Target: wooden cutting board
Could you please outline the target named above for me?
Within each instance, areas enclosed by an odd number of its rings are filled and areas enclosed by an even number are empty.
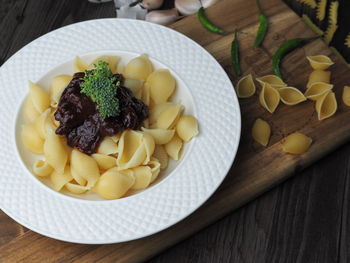
[[[331,81],[335,86],[339,107],[335,117],[319,122],[314,110],[314,104],[310,101],[291,107],[280,105],[274,114],[270,114],[259,105],[257,93],[251,98],[240,101],[242,113],[242,136],[237,157],[227,177],[215,194],[199,209],[187,218],[174,226],[157,234],[138,240],[119,244],[105,245],[86,245],[66,243],[45,237],[28,230],[11,220],[1,212],[0,217],[0,242],[8,244],[0,246],[0,262],[7,262],[88,262],[139,262],[147,259],[231,212],[325,155],[348,140],[350,136],[350,109],[343,105],[341,98],[342,87],[350,82],[349,70],[330,50],[320,39],[288,55],[283,62],[283,72],[287,83],[304,91],[308,75],[312,71],[304,56],[320,54],[328,55],[337,63],[331,68],[332,74]],[[220,26],[229,31],[239,28],[242,32],[239,36],[242,67],[244,74],[251,73],[256,77],[272,73],[271,58],[274,52],[281,43],[291,38],[313,36],[312,32],[291,9],[279,0],[262,0],[262,6],[269,18],[269,31],[262,48],[255,50],[251,48],[258,24],[255,0],[223,0],[207,10],[208,16]],[[220,62],[235,84],[237,80],[233,77],[230,62],[230,44],[233,36],[220,36],[207,32],[198,22],[196,16],[190,16],[170,26],[193,39],[205,48]],[[301,156],[285,155],[281,150],[281,142],[284,137],[295,131],[299,131],[313,138],[314,142],[309,151]],[[263,118],[271,124],[273,133],[268,147],[264,148],[253,142],[251,138],[251,127],[257,117]]]

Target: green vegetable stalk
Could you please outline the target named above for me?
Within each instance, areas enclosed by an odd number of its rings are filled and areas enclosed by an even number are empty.
[[[219,34],[221,35],[225,35],[229,33],[219,27],[213,24],[207,17],[205,13],[205,10],[202,6],[198,11],[197,15],[200,23],[201,23],[203,27],[207,29],[209,31],[213,33]]]
[[[81,88],[80,92],[88,96],[97,104],[97,108],[102,118],[110,117],[114,117],[118,116],[120,112],[119,105],[119,101],[116,96],[116,92],[117,88],[120,84],[119,81],[116,85],[115,80],[112,73],[108,66],[108,63],[104,61],[100,61],[96,64],[98,65],[94,64],[95,69],[87,70],[85,72],[85,76],[82,78],[83,82],[81,84],[82,90]]]
[[[266,35],[268,27],[268,21],[266,15],[263,13],[259,0],[256,0],[256,2],[259,12],[259,25],[258,29],[254,43],[253,47],[254,49],[260,46]]]
[[[319,36],[315,36],[317,37],[303,38],[297,38],[289,40],[281,45],[277,50],[274,55],[272,61],[272,63],[274,74],[282,79],[282,75],[280,69],[280,64],[283,57],[298,47],[300,47],[317,38],[319,38]]]
[[[232,67],[236,76],[239,77],[241,74],[240,64],[239,53],[239,44],[237,34],[237,30],[235,30],[234,34],[234,38],[231,44],[231,61]]]

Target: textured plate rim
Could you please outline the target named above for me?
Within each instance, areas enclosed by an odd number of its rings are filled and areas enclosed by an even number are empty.
[[[145,25],[147,24],[149,27],[160,28],[170,33],[169,35],[173,34],[185,39],[195,45],[204,54],[211,59],[213,64],[223,72],[232,89],[230,96],[235,108],[236,120],[234,133],[236,133],[236,137],[234,137],[234,146],[231,150],[232,156],[227,156],[228,160],[228,164],[225,168],[225,175],[220,175],[220,179],[212,186],[208,194],[203,198],[179,217],[172,221],[146,233],[132,236],[134,237],[120,238],[116,237],[108,240],[99,241],[75,239],[57,235],[36,227],[22,220],[21,217],[12,212],[3,205],[1,207],[3,211],[16,221],[30,229],[41,234],[60,240],[64,241],[87,244],[104,244],[128,241],[148,236],[161,231],[182,220],[191,214],[210,198],[210,197],[220,185],[226,176],[231,167],[237,152],[239,143],[241,128],[241,124],[239,104],[232,85],[228,77],[217,61],[213,58],[211,54],[209,53],[198,44],[186,36],[172,29],[158,25],[152,24],[146,22],[124,19],[117,19],[123,23],[139,23]],[[42,41],[55,34],[75,27],[79,27],[79,25],[85,24],[89,25],[101,21],[115,23],[116,19],[108,18],[106,19],[98,19],[81,22],[73,24],[57,29],[42,36],[31,42],[17,52],[6,61],[0,69],[0,74],[3,68],[10,66],[8,64],[27,50],[40,40]],[[140,50],[140,54],[144,51]],[[177,72],[181,77],[180,73]]]

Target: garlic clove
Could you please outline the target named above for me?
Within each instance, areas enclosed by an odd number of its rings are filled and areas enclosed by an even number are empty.
[[[160,10],[152,11],[147,14],[145,18],[146,21],[163,25],[167,25],[172,23],[179,19],[179,15],[177,9],[175,8],[168,10]]]
[[[141,2],[141,6],[149,10],[152,10],[157,9],[161,7],[164,1],[165,0],[144,0]]]
[[[201,6],[201,2],[198,0],[175,0],[175,8],[183,15],[189,15],[193,14],[197,12]]]

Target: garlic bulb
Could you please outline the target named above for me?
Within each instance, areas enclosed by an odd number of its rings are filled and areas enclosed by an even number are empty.
[[[182,15],[190,15],[196,13],[201,6],[203,5],[204,8],[206,8],[218,1],[216,0],[175,0],[175,6]]]
[[[175,20],[179,19],[179,15],[177,9],[175,8],[168,10],[160,10],[152,11],[147,14],[145,18],[146,21],[163,25],[167,25],[171,23],[177,21]]]
[[[163,0],[144,0],[141,2],[141,6],[149,10],[157,9],[160,8],[163,3]]]

